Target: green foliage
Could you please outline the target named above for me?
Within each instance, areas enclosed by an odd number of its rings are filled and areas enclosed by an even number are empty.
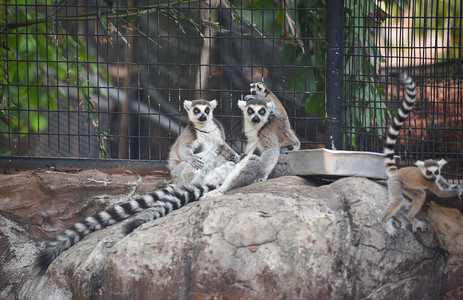
[[[393,48],[397,55],[408,55],[407,50],[419,45],[429,47],[437,42],[437,46],[434,53],[436,59],[459,59],[463,56],[462,47],[457,46],[462,43],[461,31],[463,27],[462,10],[462,0],[416,0],[414,1],[401,1],[379,2],[379,7],[392,17],[387,19],[383,27],[400,28],[403,32],[400,40],[391,40],[383,36],[382,46]],[[410,19],[410,23],[404,26],[403,21],[404,18]]]
[[[279,40],[286,45],[280,57],[285,63],[298,65],[294,79],[289,82],[290,87],[297,92],[305,103],[309,112],[322,117],[325,115],[324,91],[325,87],[325,74],[320,69],[324,68],[326,46],[324,41],[326,18],[326,0],[298,0],[282,1],[264,0],[260,1],[242,0],[237,6],[241,8],[243,19],[254,26],[262,36],[270,36],[275,40]]]
[[[441,38],[447,39],[447,33],[450,38],[453,45],[459,45],[461,40],[461,31],[463,26],[462,21],[462,0],[448,0],[426,1],[418,0],[416,3],[416,9],[412,9],[413,25],[416,31],[421,37],[425,37],[425,35],[438,36]],[[461,51],[461,47],[449,47],[446,53],[440,54],[447,58],[461,58],[463,54]],[[448,34],[446,30],[450,31]]]
[[[1,92],[2,102],[0,108],[0,131],[5,132],[17,132],[21,133],[38,132],[48,128],[47,119],[42,111],[56,111],[60,104],[67,103],[67,97],[63,90],[58,87],[59,82],[66,82],[72,87],[80,87],[79,96],[92,94],[88,81],[79,68],[84,68],[90,72],[97,74],[96,59],[87,52],[86,48],[64,30],[59,23],[45,22],[35,22],[44,18],[44,14],[35,10],[32,6],[28,6],[28,1],[8,1],[6,8],[6,19],[2,19],[0,23],[2,44],[0,55],[2,62],[0,70]],[[38,2],[43,5],[48,4],[45,0]],[[100,74],[107,78],[106,74],[100,72]],[[85,63],[85,67],[78,65]],[[72,108],[66,106],[66,110]]]
[[[303,59],[300,62],[300,68],[297,69],[295,77],[293,81],[294,90],[299,91],[306,91],[301,95],[302,100],[306,102],[307,110],[316,116],[325,117],[325,99],[324,95],[325,87],[325,72],[321,71],[320,65],[324,68],[325,64],[326,46],[324,39],[326,36],[326,12],[325,8],[326,4],[326,0],[308,0],[306,1],[298,1],[297,10],[298,15],[296,19],[301,28],[306,29],[300,32],[304,39],[303,52],[299,48],[294,57],[288,57],[288,61],[292,62],[296,61],[297,57],[302,55]],[[285,51],[290,56],[295,51]]]
[[[323,71],[325,64],[326,44],[324,40],[326,36],[326,4],[326,0],[297,0],[277,2],[270,0],[257,1],[243,0],[241,6],[250,10],[243,10],[243,15],[247,21],[255,25],[262,35],[272,34],[275,38],[284,37],[285,47],[281,57],[284,61],[292,64],[297,62],[299,66],[290,85],[295,91],[304,91],[299,95],[305,101],[308,112],[320,117],[325,117],[325,72]],[[344,74],[350,85],[345,91],[344,99],[353,98],[354,105],[349,108],[353,111],[346,114],[345,124],[352,124],[355,132],[376,130],[379,135],[386,124],[386,104],[381,100],[384,95],[384,90],[376,80],[376,70],[370,61],[371,57],[382,58],[380,53],[372,38],[374,31],[369,26],[371,21],[366,16],[376,7],[371,0],[351,0],[345,1],[346,23],[345,38],[346,42],[344,54],[345,59]],[[355,133],[350,140],[344,139],[349,144],[355,146]]]
[[[381,136],[383,128],[387,126],[386,119],[386,115],[388,111],[384,101],[385,91],[376,78],[376,69],[374,65],[374,58],[379,59],[380,63],[384,61],[378,48],[373,39],[374,33],[374,27],[369,23],[374,21],[366,16],[377,7],[369,0],[351,0],[346,2],[346,24],[345,37],[346,43],[344,49],[344,76],[349,85],[344,87],[344,97],[346,104],[349,102],[350,113],[346,113],[344,122],[352,126],[354,134],[350,135],[350,140],[345,139],[346,145],[356,146],[355,138],[356,134],[365,131],[369,132],[375,130],[377,135]]]
[[[178,10],[181,5],[197,3],[201,0],[182,0],[145,6],[142,11],[138,7],[112,8],[112,1],[105,1],[109,7],[101,6],[97,10],[76,15],[57,16],[57,10],[66,3],[60,4],[60,0],[10,0],[0,6],[0,61],[0,134],[8,137],[11,133],[15,137],[21,134],[44,131],[48,126],[46,113],[58,110],[76,110],[68,102],[65,87],[75,88],[78,92],[79,108],[89,112],[87,121],[97,132],[101,146],[103,140],[111,138],[109,134],[100,130],[98,113],[94,101],[91,97],[96,88],[91,85],[89,75],[98,76],[111,85],[111,80],[103,68],[99,68],[95,57],[88,52],[85,46],[61,26],[61,22],[71,21],[76,22],[98,21],[105,35],[99,35],[100,42],[112,43],[112,35],[117,35],[129,45],[121,30],[133,30],[144,36],[133,23],[138,18],[147,14],[159,12],[177,25],[181,31],[185,32],[181,21],[200,32],[200,25],[207,25],[217,30],[224,31],[217,23],[196,20]],[[106,151],[102,145],[100,149],[103,155],[108,156]],[[105,90],[101,89],[98,94],[104,95]],[[152,43],[156,44],[153,39],[145,35]],[[113,25],[116,18],[118,26]]]

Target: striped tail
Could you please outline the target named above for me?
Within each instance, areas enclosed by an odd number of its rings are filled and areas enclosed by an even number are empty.
[[[151,207],[157,206],[160,199],[169,199],[178,193],[175,186],[171,185],[135,200],[112,207],[87,218],[61,233],[55,240],[48,243],[45,249],[41,251],[37,260],[37,265],[43,272],[47,269],[51,262],[63,252],[81,240],[90,233],[126,219],[136,213]]]
[[[397,115],[393,117],[392,123],[388,130],[387,135],[387,139],[384,148],[384,153],[385,157],[384,160],[388,176],[391,176],[397,170],[397,166],[394,159],[394,148],[396,141],[404,122],[408,117],[410,112],[413,108],[414,104],[416,100],[416,85],[412,78],[405,74],[401,73],[395,73],[395,72],[388,75],[395,78],[399,80],[405,85],[406,89],[405,99],[401,104]]]
[[[204,195],[208,192],[219,187],[215,185],[207,185],[203,186],[199,185],[189,185],[185,186],[182,186],[178,189],[171,195],[167,195],[163,198],[156,201],[154,205],[134,220],[127,224],[125,228],[125,232],[127,235],[143,224],[153,220],[158,219],[163,217],[172,211],[180,208],[191,202],[197,201]]]

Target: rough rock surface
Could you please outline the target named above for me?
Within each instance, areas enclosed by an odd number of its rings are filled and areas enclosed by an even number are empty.
[[[226,195],[189,204],[163,218],[146,224],[124,238],[122,231],[123,222],[91,234],[56,259],[43,276],[32,269],[33,260],[43,245],[41,238],[53,236],[84,216],[100,210],[109,203],[120,202],[154,188],[161,177],[153,176],[150,188],[139,188],[150,178],[129,174],[110,175],[95,171],[87,171],[76,174],[66,174],[56,182],[45,174],[30,173],[30,187],[14,186],[9,175],[0,176],[1,191],[0,198],[0,252],[2,256],[0,275],[0,299],[154,299],[463,299],[463,220],[459,210],[430,205],[417,215],[431,224],[429,232],[413,234],[405,216],[408,208],[402,208],[396,218],[400,236],[394,239],[388,237],[376,220],[387,204],[387,192],[385,186],[363,178],[344,178],[319,187],[300,177],[279,178],[231,191]],[[67,202],[61,199],[66,194]],[[8,193],[3,192],[6,185]]]

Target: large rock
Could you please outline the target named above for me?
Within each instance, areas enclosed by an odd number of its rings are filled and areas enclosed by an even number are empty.
[[[285,177],[267,181],[232,191],[221,197],[204,199],[199,202],[189,204],[163,218],[146,224],[127,236],[122,233],[124,222],[93,233],[57,258],[43,277],[30,267],[37,250],[27,231],[17,223],[2,217],[3,226],[11,230],[17,230],[22,238],[14,242],[28,244],[29,254],[15,253],[26,256],[27,263],[9,267],[14,276],[0,292],[0,298],[15,295],[21,299],[284,299],[463,299],[462,222],[459,210],[433,206],[425,208],[419,217],[427,219],[432,226],[428,232],[413,234],[405,217],[408,208],[402,208],[396,218],[400,236],[394,239],[388,237],[377,221],[377,217],[387,204],[387,189],[382,185],[363,178],[346,178],[318,187],[299,177]],[[12,243],[5,253],[12,252]],[[11,241],[11,234],[3,236]],[[9,270],[3,269],[0,277]]]
[[[155,172],[151,175],[143,176],[129,172],[112,174],[95,170],[71,171],[43,170],[39,171],[26,171],[0,175],[0,299],[4,299],[11,295],[15,295],[24,281],[30,279],[37,252],[44,247],[43,240],[53,238],[61,232],[87,216],[102,210],[109,205],[127,201],[136,195],[141,194],[154,190],[157,185],[162,185],[164,180],[169,178],[168,172],[162,171]],[[29,296],[19,299],[44,299],[46,298]],[[61,296],[54,299],[63,299]]]

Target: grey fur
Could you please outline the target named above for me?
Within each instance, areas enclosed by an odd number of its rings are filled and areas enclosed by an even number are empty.
[[[277,118],[273,117],[273,112],[274,106],[272,102],[268,102],[258,95],[247,98],[247,101],[238,101],[238,105],[243,112],[244,125],[244,129],[247,140],[245,152],[245,156],[236,166],[233,171],[227,178],[217,191],[212,192],[211,195],[219,195],[231,189],[243,186],[268,179],[286,175],[289,175],[289,168],[287,160],[287,154],[280,154],[281,144],[280,135],[285,125]]]
[[[210,185],[192,185],[181,187],[176,189],[176,195],[171,195],[168,201],[159,201],[152,207],[147,209],[139,216],[134,220],[127,224],[125,229],[127,234],[131,233],[134,230],[143,224],[156,219],[161,218],[168,214],[173,210],[177,209],[186,205],[187,203],[200,200],[206,193],[217,188],[219,185]]]
[[[207,172],[216,167],[218,163],[225,161],[238,161],[239,157],[236,153],[225,141],[224,131],[222,126],[213,116],[213,111],[217,105],[217,100],[210,101],[199,99],[201,100],[184,101],[184,107],[188,114],[189,119],[189,123],[185,130],[181,133],[171,148],[169,155],[169,159],[168,164],[174,183],[180,185],[191,184],[201,172]],[[206,164],[209,168],[202,170]]]

